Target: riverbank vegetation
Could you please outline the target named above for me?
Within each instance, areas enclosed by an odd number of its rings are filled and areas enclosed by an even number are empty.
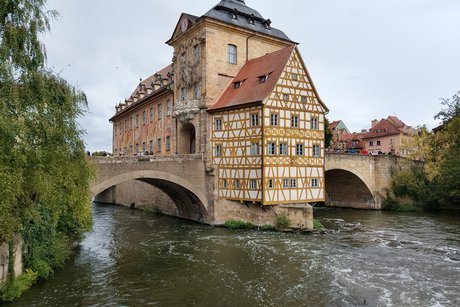
[[[418,136],[409,143],[408,147],[414,149],[412,158],[423,161],[423,167],[410,167],[397,170],[392,175],[392,192],[398,198],[408,199],[413,208],[420,208],[429,210],[460,209],[460,91],[450,99],[442,99],[441,102],[444,107],[434,118],[442,120],[442,124],[431,133],[424,127],[420,128]],[[384,204],[384,208],[396,210],[403,209],[407,206],[402,206],[396,199],[388,198]]]
[[[51,275],[55,269],[62,266],[70,254],[72,244],[82,238],[83,233],[91,228],[89,181],[92,171],[85,157],[84,145],[81,138],[83,133],[75,120],[84,113],[86,106],[86,95],[46,67],[45,48],[38,38],[49,30],[49,20],[57,16],[55,11],[44,11],[46,0],[25,0],[21,1],[5,0],[0,3],[0,187],[0,242],[9,242],[14,234],[21,233],[27,250],[24,256],[25,275],[14,279],[13,274],[9,274],[9,280],[0,291],[0,297],[4,300],[14,300],[38,278],[45,278]]]

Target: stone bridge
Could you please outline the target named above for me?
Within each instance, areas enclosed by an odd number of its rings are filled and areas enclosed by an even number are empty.
[[[215,190],[212,170],[207,170],[202,155],[178,155],[167,157],[129,157],[115,158],[103,157],[93,159],[97,169],[97,177],[91,186],[91,191],[94,201],[127,205],[161,211],[166,214],[211,224],[224,222],[230,216],[252,219],[259,219],[266,211],[260,208],[250,208],[243,205],[236,209],[222,201],[222,206],[215,207]],[[391,180],[390,172],[392,167],[397,167],[403,159],[391,156],[378,156],[335,154],[326,154],[325,173],[327,199],[325,203],[329,206],[371,209],[380,209],[383,198],[386,194]]]
[[[326,197],[326,205],[336,207],[342,207],[366,209],[381,209],[382,201],[386,196],[391,183],[391,169],[401,167],[413,163],[407,159],[394,156],[377,155],[379,156],[368,155],[346,154],[326,154],[325,167]]]

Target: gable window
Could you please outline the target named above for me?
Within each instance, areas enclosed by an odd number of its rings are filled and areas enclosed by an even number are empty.
[[[194,64],[198,64],[199,62],[199,58],[200,54],[199,49],[199,45],[195,45],[193,49],[194,57]]]
[[[273,142],[269,142],[268,145],[268,155],[275,155],[275,143]]]
[[[186,99],[186,88],[184,87],[182,87],[180,91],[181,91],[181,101],[185,101]]]
[[[199,84],[198,82],[194,82],[193,87],[194,91],[193,92],[193,98],[195,99],[199,99],[200,97],[200,93]]]
[[[283,188],[289,188],[289,179],[283,179]]]
[[[237,46],[230,44],[228,46],[228,63],[231,64],[237,64]]]
[[[167,112],[167,116],[170,116],[171,114],[171,103],[170,99],[168,99],[166,104]]]
[[[161,138],[157,139],[157,150],[160,154],[161,152]]]
[[[171,147],[170,136],[167,136],[166,139],[166,151],[170,151]]]
[[[319,182],[317,178],[312,178],[311,181],[311,187],[319,187]]]
[[[270,116],[270,125],[273,126],[278,126],[278,114],[275,113],[271,113]]]
[[[296,144],[296,155],[299,156],[303,156],[304,154],[304,144]]]
[[[301,96],[301,101],[302,103],[306,103],[307,101],[307,96]]]
[[[298,79],[298,75],[296,73],[292,73],[291,76],[293,81],[297,81]]]
[[[251,143],[251,155],[255,156],[259,155],[259,143]]]
[[[160,120],[162,117],[162,104],[159,104],[158,107],[158,119]]]
[[[215,156],[217,157],[221,157],[222,153],[222,146],[221,144],[217,144],[215,148]]]
[[[312,149],[313,151],[313,156],[316,157],[320,157],[321,155],[321,149],[319,145],[315,144]]]
[[[294,128],[298,128],[299,126],[298,116],[297,115],[293,115],[295,116],[292,116],[291,121],[291,127]]]
[[[215,130],[218,131],[222,130],[222,119],[220,118],[216,118],[215,121]]]
[[[287,155],[288,151],[287,153],[287,143],[280,143],[279,148],[279,154],[282,155]]]
[[[288,101],[289,99],[289,94],[283,94],[283,99],[284,101]]]
[[[251,126],[254,127],[259,126],[259,118],[258,114],[251,114]]]
[[[319,128],[319,121],[317,117],[313,117],[311,120],[311,129],[314,130],[318,130]]]
[[[251,179],[250,182],[250,189],[252,190],[256,190],[257,188],[257,180],[255,179]]]

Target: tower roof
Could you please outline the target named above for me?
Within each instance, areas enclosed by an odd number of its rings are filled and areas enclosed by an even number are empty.
[[[291,41],[287,35],[280,30],[271,27],[271,23],[270,19],[264,19],[260,13],[254,9],[247,6],[244,0],[221,0],[216,6],[207,12],[204,16],[211,18],[230,24],[261,33],[279,38],[285,40]]]

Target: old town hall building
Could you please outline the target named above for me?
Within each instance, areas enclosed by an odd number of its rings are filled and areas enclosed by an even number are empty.
[[[223,0],[201,17],[182,13],[171,37],[167,42],[174,50],[172,63],[141,82],[127,100],[116,106],[116,113],[110,120],[113,124],[113,151],[116,156],[149,155],[174,155],[203,154],[207,168],[213,172],[215,178],[214,187],[218,198],[235,205],[248,204],[263,206],[290,204],[303,205],[324,200],[324,115],[328,110],[318,94],[295,42],[281,31],[273,27],[270,20],[264,18],[242,0]]]

